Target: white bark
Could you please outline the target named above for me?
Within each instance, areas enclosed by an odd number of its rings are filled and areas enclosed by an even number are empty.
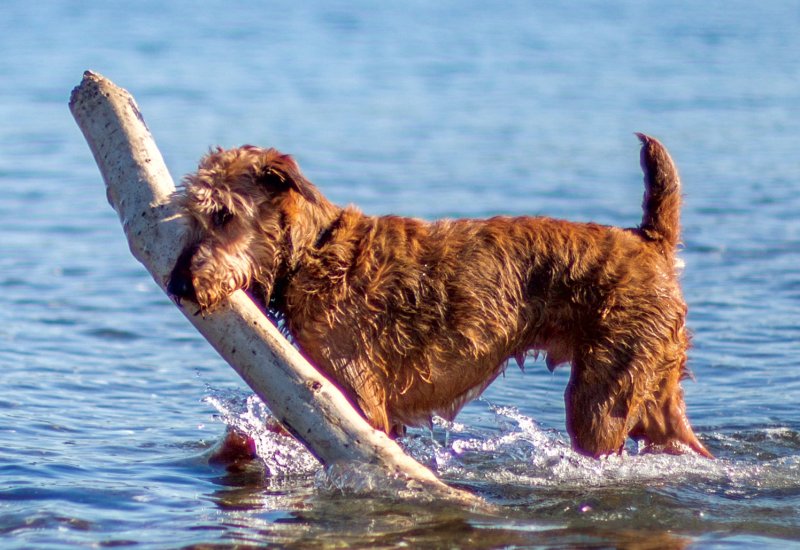
[[[272,412],[325,466],[340,462],[362,462],[380,466],[390,474],[422,484],[423,490],[476,505],[480,501],[471,494],[448,487],[429,470],[404,453],[398,445],[384,434],[371,428],[336,387],[308,363],[242,291],[238,291],[214,313],[207,316],[194,315],[192,308],[182,310],[188,319],[269,407]],[[182,224],[169,200],[175,187],[157,147],[132,96],[100,75],[87,71],[80,85],[71,92],[70,108],[90,147],[105,182],[109,201],[120,217],[132,253],[145,266],[162,290],[182,246]]]

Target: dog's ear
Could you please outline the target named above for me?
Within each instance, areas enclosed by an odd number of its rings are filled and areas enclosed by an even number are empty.
[[[318,203],[318,193],[313,185],[303,176],[297,163],[290,155],[282,154],[273,148],[264,151],[262,159],[263,161],[258,168],[255,176],[256,182],[269,188],[281,191],[291,189],[297,192],[307,200],[313,203]]]

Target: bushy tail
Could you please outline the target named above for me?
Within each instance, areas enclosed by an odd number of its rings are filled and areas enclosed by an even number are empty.
[[[665,147],[658,140],[640,133],[636,133],[642,143],[640,160],[644,176],[645,190],[643,204],[643,216],[640,230],[645,237],[660,244],[666,253],[673,254],[680,241],[680,223],[681,189],[680,180],[677,169]]]

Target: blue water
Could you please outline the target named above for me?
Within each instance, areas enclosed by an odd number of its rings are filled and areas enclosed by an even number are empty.
[[[800,543],[800,116],[800,6],[797,2],[472,2],[320,2],[53,1],[40,4],[8,0],[0,13],[0,546],[7,548],[137,545],[148,547],[254,544],[296,547],[338,545],[365,547],[775,547]],[[669,147],[681,169],[685,187],[683,279],[695,341],[689,360],[696,379],[685,384],[690,419],[717,459],[630,455],[599,462],[578,457],[567,448],[562,395],[569,370],[551,373],[530,359],[524,374],[513,367],[451,425],[413,433],[403,444],[450,483],[471,489],[498,507],[487,513],[397,499],[364,471],[321,471],[305,451],[262,428],[267,410],[184,319],[130,254],[90,153],[66,106],[85,69],[97,70],[134,94],[175,178],[191,170],[208,146],[252,143],[278,147],[297,156],[307,175],[336,203],[356,203],[366,211],[427,217],[541,214],[627,226],[640,220],[641,179],[634,130],[656,135]],[[208,454],[229,424],[251,432],[264,458],[238,473],[208,463]]]

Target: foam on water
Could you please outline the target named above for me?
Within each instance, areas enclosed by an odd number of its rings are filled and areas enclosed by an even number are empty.
[[[729,458],[707,459],[690,452],[683,455],[642,453],[632,444],[620,455],[612,455],[598,460],[580,455],[572,450],[564,433],[540,427],[537,422],[514,407],[488,405],[489,419],[483,425],[494,424],[494,428],[476,428],[435,418],[433,431],[415,430],[399,441],[409,454],[436,472],[441,478],[468,485],[493,486],[492,493],[509,488],[543,489],[556,488],[561,491],[578,491],[582,489],[648,487],[673,485],[705,488],[732,498],[758,491],[783,490],[800,491],[800,447],[795,447],[795,453],[758,462]],[[324,469],[299,442],[275,430],[276,420],[257,396],[238,392],[213,391],[205,400],[219,411],[221,421],[231,428],[250,435],[255,441],[259,458],[270,477],[315,475],[315,489],[324,492],[399,498],[407,488],[401,480],[388,480],[379,469],[361,464],[334,464]],[[774,427],[750,437],[798,441],[798,433],[787,427]],[[737,447],[741,445],[742,435],[712,434],[716,448],[728,442]]]

